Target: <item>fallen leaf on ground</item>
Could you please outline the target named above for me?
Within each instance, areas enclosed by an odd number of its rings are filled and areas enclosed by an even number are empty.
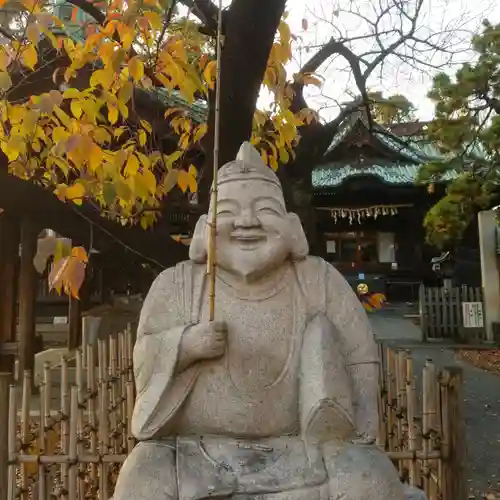
[[[469,363],[483,370],[500,375],[500,349],[471,350],[463,349],[457,352],[457,357],[461,360]]]

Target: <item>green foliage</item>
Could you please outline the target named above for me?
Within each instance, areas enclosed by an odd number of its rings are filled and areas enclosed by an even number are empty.
[[[375,121],[385,124],[393,124],[411,121],[415,119],[415,107],[405,96],[397,94],[386,97],[383,96],[382,92],[369,92],[369,97],[372,102],[371,107]]]
[[[472,46],[476,54],[475,62],[463,64],[453,78],[443,72],[435,77],[429,96],[435,103],[436,118],[428,130],[429,138],[437,144],[443,153],[443,160],[425,166],[420,174],[420,181],[428,183],[438,182],[452,170],[457,178],[447,188],[446,196],[429,211],[425,220],[428,241],[442,248],[459,239],[478,210],[489,208],[494,202],[498,192],[500,169],[500,25],[492,25],[487,20],[483,24],[483,31],[472,39]]]

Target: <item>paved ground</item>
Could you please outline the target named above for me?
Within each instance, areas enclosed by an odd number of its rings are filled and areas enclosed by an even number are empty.
[[[409,320],[404,318],[396,311],[379,311],[381,312],[371,313],[369,317],[376,335],[379,340],[390,341],[399,341],[403,343],[413,344],[414,343],[418,344],[422,342],[422,333],[419,327]]]
[[[421,344],[421,333],[419,328],[410,321],[393,312],[383,312],[370,315],[370,319],[374,328],[377,337],[390,344],[403,345],[410,348],[415,362],[415,369],[417,373],[421,373],[421,368],[426,359],[432,359],[438,367],[460,365],[464,371],[464,407],[466,423],[468,458],[468,479],[471,492],[471,498],[480,499],[484,498],[484,493],[492,489],[500,493],[500,377],[482,370],[456,359],[452,350],[435,345]]]

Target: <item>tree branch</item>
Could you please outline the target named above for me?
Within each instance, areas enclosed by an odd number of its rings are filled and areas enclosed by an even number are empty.
[[[90,16],[99,24],[104,24],[106,16],[103,12],[92,3],[86,0],[66,0],[71,4],[77,7]]]
[[[204,33],[214,36],[217,34],[218,7],[210,0],[179,0],[182,4],[189,8],[192,13],[202,22],[207,29]]]
[[[14,35],[7,30],[7,29],[2,26],[0,26],[0,35],[1,35],[8,39],[12,41],[16,39]]]
[[[366,79],[363,74],[358,56],[342,42],[337,40],[332,37],[315,55],[304,64],[300,70],[299,74],[315,73],[323,63],[334,54],[341,55],[349,63],[357,86],[363,98],[368,100],[366,88]],[[299,80],[291,84],[294,91],[294,99],[291,108],[292,112],[297,112],[301,109],[307,106],[302,94],[304,85]]]
[[[500,115],[500,99],[494,97],[490,97],[486,95],[481,96],[481,97],[487,104],[489,106],[494,110],[497,115]]]
[[[266,0],[264,13],[262,9],[263,2],[254,0],[233,0],[228,11],[221,65],[221,77],[217,85],[221,85],[221,95],[220,112],[221,116],[220,131],[221,142],[219,152],[220,165],[234,159],[242,142],[250,139],[255,108],[275,35],[285,8],[286,0]],[[202,143],[205,154],[204,167],[200,173],[200,189],[199,198],[202,203],[208,200],[209,187],[212,179],[213,135],[215,120],[214,92],[211,92],[209,98],[209,113],[208,124],[210,133],[205,136]]]

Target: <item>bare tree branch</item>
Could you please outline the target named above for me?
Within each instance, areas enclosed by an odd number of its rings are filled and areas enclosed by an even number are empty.
[[[217,32],[218,7],[210,0],[179,0],[182,4],[189,8],[193,15],[199,19],[207,29],[203,33],[215,36]]]
[[[0,35],[12,41],[16,39],[14,35],[12,33],[2,26],[0,26]]]
[[[71,4],[77,7],[90,16],[99,24],[104,24],[106,17],[105,13],[101,11],[101,10],[92,3],[86,0],[66,0]]]

